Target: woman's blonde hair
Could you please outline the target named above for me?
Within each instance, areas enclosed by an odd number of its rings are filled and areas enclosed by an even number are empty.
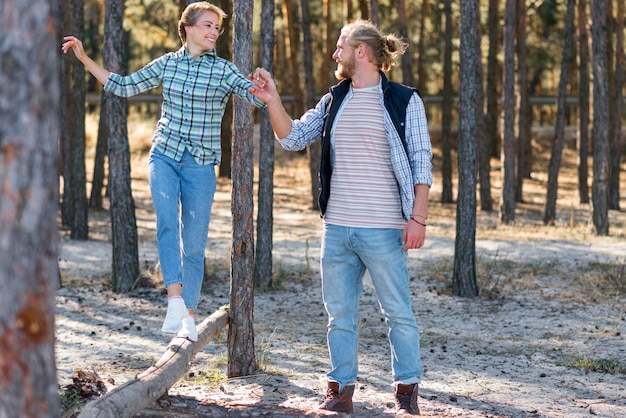
[[[178,33],[183,45],[186,41],[186,34],[185,27],[190,27],[195,25],[198,21],[203,13],[209,11],[215,13],[218,18],[218,24],[220,28],[220,35],[223,31],[222,26],[223,20],[228,16],[220,7],[205,1],[201,1],[199,2],[191,3],[185,8],[178,23]]]
[[[389,70],[396,64],[398,57],[406,51],[408,44],[393,34],[383,35],[375,25],[367,20],[358,19],[355,22],[348,24],[342,28],[341,33],[345,35],[346,42],[354,48],[361,44],[366,44],[368,48],[369,60],[381,70],[385,72]]]

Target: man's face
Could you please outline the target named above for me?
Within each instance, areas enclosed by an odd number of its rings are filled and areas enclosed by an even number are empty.
[[[349,79],[353,77],[356,71],[356,64],[355,57],[356,49],[349,45],[346,41],[346,37],[343,33],[338,40],[335,52],[333,53],[332,58],[336,61],[338,66],[335,72],[335,76],[338,80]]]

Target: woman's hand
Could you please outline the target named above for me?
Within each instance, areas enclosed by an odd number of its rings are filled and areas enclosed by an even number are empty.
[[[62,49],[63,53],[67,53],[71,49],[77,58],[82,62],[86,56],[83,45],[80,39],[73,36],[67,36],[63,38],[66,41],[62,45]]]
[[[279,98],[276,88],[275,82],[268,71],[262,68],[256,68],[254,72],[247,77],[253,82],[253,86],[250,90],[250,92],[260,99],[269,104],[273,100]]]

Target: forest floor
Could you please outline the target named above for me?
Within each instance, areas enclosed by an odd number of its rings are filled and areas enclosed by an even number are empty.
[[[515,224],[501,225],[497,211],[477,213],[477,276],[482,296],[470,300],[451,295],[455,239],[455,204],[439,204],[441,193],[440,155],[435,155],[435,179],[430,198],[428,236],[424,248],[410,252],[411,292],[420,331],[424,375],[418,398],[423,415],[445,417],[624,417],[626,408],[626,212],[609,211],[610,235],[602,238],[593,233],[590,204],[580,204],[577,192],[576,151],[569,147],[564,150],[555,226],[543,225],[547,165],[549,148],[543,140],[536,140],[536,172],[524,184],[524,203],[517,204]],[[298,416],[336,415],[315,410],[325,391],[324,373],[329,369],[325,337],[326,316],[321,301],[318,268],[321,231],[320,216],[310,208],[310,179],[303,154],[288,154],[277,148],[274,201],[274,289],[254,293],[254,331],[259,372],[249,377],[226,378],[227,348],[226,331],[199,351],[186,374],[159,401],[142,411],[137,417]],[[111,291],[111,238],[108,212],[90,211],[90,240],[70,241],[68,232],[61,227],[60,264],[63,287],[57,291],[56,352],[59,386],[67,416],[75,416],[84,402],[71,388],[76,372],[90,370],[119,386],[156,363],[171,339],[159,331],[167,303],[158,272],[154,216],[145,173],[145,153],[133,159],[133,180],[143,281],[130,293],[118,294]],[[366,276],[360,308],[359,374],[354,397],[356,417],[393,416],[389,346],[371,282]],[[197,314],[197,323],[228,302],[231,243],[230,181],[220,178],[213,209],[206,256],[206,278]],[[496,209],[499,195],[499,162],[494,160],[492,185]],[[626,178],[622,178],[622,196],[626,196]]]

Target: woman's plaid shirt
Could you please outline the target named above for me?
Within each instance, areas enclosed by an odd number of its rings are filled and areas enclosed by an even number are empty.
[[[162,85],[163,95],[162,110],[153,139],[154,146],[162,153],[180,162],[186,148],[200,165],[219,164],[221,160],[221,148],[220,144],[221,122],[225,107],[231,94],[236,94],[257,107],[266,105],[247,90],[253,85],[237,68],[234,64],[217,56],[214,50],[205,51],[195,61],[184,46],[177,51],[166,54],[156,59],[141,69],[127,76],[112,73],[103,89],[119,96],[126,97],[136,95]]]

